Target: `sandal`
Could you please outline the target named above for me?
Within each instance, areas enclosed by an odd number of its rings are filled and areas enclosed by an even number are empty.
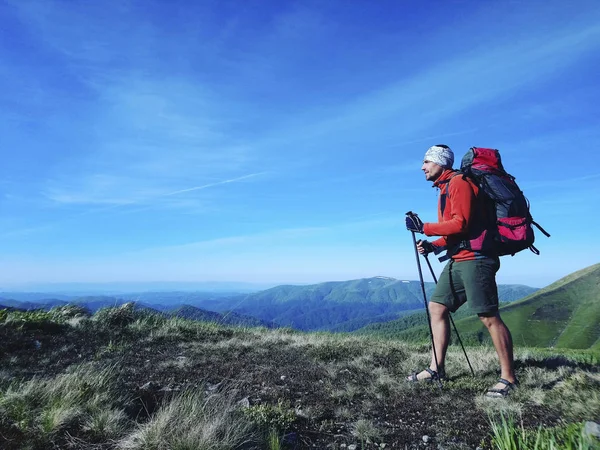
[[[431,382],[435,380],[441,380],[445,378],[445,373],[441,370],[439,375],[437,372],[429,368],[424,369],[430,376],[430,377],[419,379],[417,377],[419,373],[416,372],[407,377],[406,381],[415,383],[420,382]]]
[[[519,381],[515,380],[514,384],[503,378],[500,378],[498,382],[505,385],[503,388],[491,388],[487,390],[485,396],[489,398],[505,398],[509,395],[510,391],[515,390],[518,386],[518,382]]]

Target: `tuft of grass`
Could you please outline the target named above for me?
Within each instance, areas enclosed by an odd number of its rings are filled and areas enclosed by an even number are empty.
[[[528,430],[524,428],[523,424],[516,424],[513,417],[501,414],[500,419],[490,418],[491,431],[492,435],[491,444],[493,450],[592,450],[598,448],[598,442],[592,442],[593,438],[583,435],[583,423],[575,423],[558,427],[548,428],[544,428],[541,426],[534,430]]]
[[[53,307],[49,312],[54,319],[60,323],[68,322],[69,320],[76,319],[81,319],[90,317],[91,315],[90,311],[86,308],[80,305],[70,304],[69,305],[59,306]]]
[[[94,321],[106,327],[122,327],[133,323],[136,321],[137,315],[135,309],[135,305],[133,302],[129,302],[117,307],[108,307],[98,310],[93,316]]]
[[[369,395],[381,400],[398,395],[402,392],[410,387],[403,379],[395,376],[383,367],[376,367],[373,371],[374,381],[366,386],[366,389]]]
[[[365,419],[359,419],[351,427],[352,431],[352,435],[356,437],[361,443],[362,448],[366,443],[368,444],[380,439],[381,439],[381,433],[379,429],[370,421]]]
[[[50,443],[58,433],[63,434],[74,430],[87,429],[81,424],[96,424],[103,421],[102,417],[107,411],[123,406],[126,402],[116,386],[116,371],[112,366],[99,370],[90,364],[79,366],[68,372],[49,379],[34,378],[24,382],[15,380],[0,394],[0,421],[20,431],[28,442]],[[113,438],[124,428],[125,414],[113,414],[111,426],[88,426],[97,439]]]
[[[596,420],[600,415],[600,374],[588,372],[580,372],[571,375],[564,380],[556,384],[555,388],[548,392],[546,396],[546,403],[553,406],[562,412],[563,417],[573,421],[588,420]]]
[[[224,338],[230,338],[237,334],[243,334],[243,329],[234,327],[228,327],[212,322],[197,321],[176,316],[170,317],[166,317],[160,314],[144,312],[143,314],[138,313],[131,322],[127,323],[127,329],[137,334],[146,336],[151,340],[182,341],[212,341],[217,342]]]
[[[82,416],[82,410],[80,406],[57,403],[55,404],[49,405],[42,410],[36,424],[44,435],[48,436],[69,428],[75,425]]]
[[[281,450],[282,448],[282,439],[279,433],[276,429],[271,429],[268,434],[267,439],[266,445],[268,450]]]
[[[111,408],[107,408],[105,409],[100,409],[90,412],[83,424],[82,430],[90,435],[94,440],[99,442],[104,439],[115,439],[122,435],[126,431],[129,420],[123,410]]]
[[[229,450],[250,442],[253,437],[253,427],[250,421],[238,412],[232,395],[222,394],[206,396],[202,390],[194,391],[184,391],[158,410],[156,414],[146,423],[139,425],[137,429],[119,441],[117,447],[121,449],[136,450]]]
[[[289,403],[279,399],[276,405],[264,404],[254,405],[244,409],[244,414],[253,422],[261,427],[282,432],[288,429],[291,424],[296,420],[296,415],[294,411],[290,406]]]

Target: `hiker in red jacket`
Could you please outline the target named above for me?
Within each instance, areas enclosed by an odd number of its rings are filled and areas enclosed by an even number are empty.
[[[478,187],[470,180],[459,175],[451,168],[455,159],[452,151],[447,145],[434,145],[427,150],[422,167],[427,181],[431,181],[440,191],[437,223],[424,223],[415,215],[406,217],[407,230],[431,236],[442,236],[433,241],[418,241],[417,248],[420,254],[439,253],[446,250],[450,260],[443,270],[429,304],[432,334],[437,360],[433,354],[430,366],[424,370],[408,377],[408,381],[414,382],[438,380],[445,377],[444,363],[450,336],[449,313],[454,312],[466,301],[489,331],[500,362],[501,376],[499,382],[488,390],[486,395],[492,397],[505,397],[517,384],[514,368],[512,337],[498,312],[498,295],[495,276],[500,266],[499,256],[493,254],[461,248],[461,242],[484,239],[486,235],[485,211],[478,199]]]

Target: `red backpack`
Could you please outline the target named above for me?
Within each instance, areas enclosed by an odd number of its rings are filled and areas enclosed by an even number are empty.
[[[539,254],[539,250],[533,245],[535,237],[534,238],[533,224],[546,236],[551,237],[541,226],[534,221],[530,213],[530,204],[516,183],[514,177],[506,172],[502,164],[499,150],[485,148],[473,147],[462,157],[460,173],[474,181],[483,195],[490,221],[490,231],[492,235],[494,252],[499,256],[513,254],[528,248],[535,254]],[[470,242],[470,249],[476,251],[482,248],[474,248],[477,244]]]

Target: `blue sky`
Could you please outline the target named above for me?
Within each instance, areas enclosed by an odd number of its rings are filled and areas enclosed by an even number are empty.
[[[533,217],[553,235],[550,239],[537,235],[541,256],[525,254],[503,258],[498,282],[543,286],[571,272],[598,262],[600,103],[600,4],[595,1],[459,1],[441,2],[377,1],[127,1],[79,2],[47,0],[14,0],[0,4],[0,86],[0,287],[39,282],[186,281],[245,281],[265,283],[302,283],[376,276],[417,279],[411,235],[403,228],[404,212],[414,210],[426,221],[436,220],[436,194],[419,169],[427,147],[441,142],[453,147],[458,160],[472,145],[499,148],[506,166],[531,200]]]

